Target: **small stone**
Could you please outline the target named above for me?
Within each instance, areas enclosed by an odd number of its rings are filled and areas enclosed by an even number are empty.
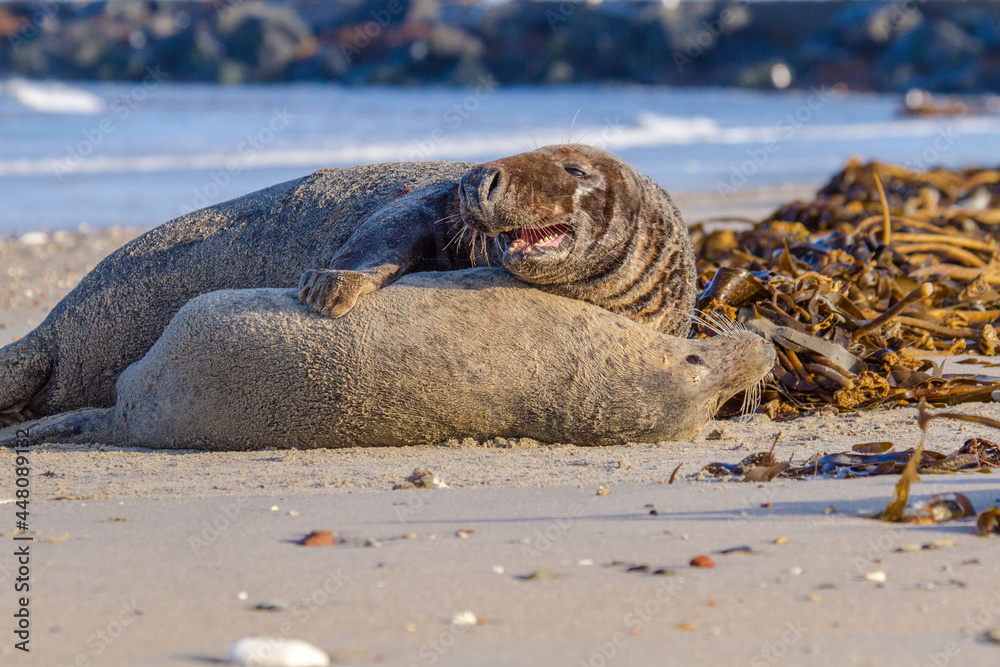
[[[678,624],[677,629],[680,631],[693,631],[697,629],[697,625],[694,623],[688,622]]]
[[[408,623],[404,626],[406,630],[411,633],[415,633],[417,630],[417,626],[413,623]]]
[[[711,568],[715,567],[715,563],[709,556],[705,555],[698,555],[691,559],[690,564],[692,567],[707,568]]]
[[[672,569],[664,568],[660,568],[652,572],[653,575],[658,576],[672,576],[676,575],[676,571]]]
[[[792,566],[788,571],[788,573],[794,576],[796,576],[801,575],[803,571],[801,567],[797,566]]]
[[[300,516],[299,512],[295,510],[289,510],[287,513],[288,516]]]
[[[48,243],[49,237],[47,233],[43,232],[29,232],[21,235],[18,239],[22,245],[36,246]]]
[[[414,539],[418,536],[417,535],[416,533],[409,532],[411,533],[406,533],[402,536],[404,540],[405,539]]]
[[[935,587],[935,583],[928,581],[923,582],[919,582],[915,585],[917,590],[933,590]]]
[[[983,633],[983,639],[992,643],[1000,643],[1000,628],[996,628]]]
[[[627,470],[631,468],[631,463],[627,458],[623,457],[617,462],[617,468],[621,470]]]
[[[827,507],[824,511],[825,514],[836,514],[837,512],[836,508],[832,505]]]
[[[864,575],[864,578],[868,581],[879,583],[884,583],[888,580],[885,571],[872,571],[874,572],[869,572]]]
[[[270,511],[279,511],[280,507],[276,505],[272,505],[270,508]]]
[[[548,568],[533,572],[529,575],[524,576],[523,579],[529,581],[546,581],[554,579],[556,575],[555,570]]]
[[[244,591],[241,591],[236,594],[237,599],[243,601],[248,600],[249,596],[248,592]]]
[[[900,547],[895,550],[898,552],[904,553],[911,552],[920,551],[922,546],[915,544],[908,544]]]
[[[809,645],[807,648],[807,652],[811,654],[816,654],[820,653],[820,647],[816,645]]]
[[[760,507],[763,508],[770,508],[772,507],[772,503],[768,502],[764,502],[766,503],[761,503]]]
[[[932,549],[953,547],[955,543],[951,540],[947,539],[938,539],[934,540],[928,544],[924,545],[923,549]]]
[[[492,572],[497,575],[503,575],[504,571],[504,570],[503,566],[497,565],[492,567]]]
[[[775,539],[773,542],[776,545],[784,545],[788,543],[788,538],[783,536]]]
[[[475,529],[460,529],[456,531],[456,537],[463,539],[465,539],[469,537],[475,533]]]
[[[338,542],[334,539],[337,533],[333,531],[321,530],[315,530],[310,533],[298,541],[297,544],[309,547],[332,546]]]
[[[470,610],[464,610],[466,611],[459,612],[453,615],[451,623],[453,627],[468,627],[482,624],[475,614],[475,613]]]
[[[577,565],[580,566],[589,566],[594,564],[594,563],[593,559],[581,559],[577,560]]]
[[[820,595],[816,593],[811,593],[806,596],[806,600],[810,602],[817,602],[821,600],[822,599],[821,595]]]
[[[253,609],[256,611],[278,612],[288,610],[288,604],[281,600],[265,600],[254,605]]]
[[[227,651],[227,660],[232,663],[257,667],[329,667],[331,658],[324,652],[303,640],[265,637],[248,637],[235,642]]]
[[[370,538],[364,542],[364,547],[375,548],[381,548],[381,543],[374,539]]]
[[[610,495],[611,491],[608,485],[604,484],[600,484],[597,489],[596,495],[601,496],[605,496]]]

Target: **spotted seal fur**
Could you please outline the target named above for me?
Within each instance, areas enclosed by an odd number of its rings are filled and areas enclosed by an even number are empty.
[[[673,440],[694,436],[729,397],[756,384],[772,367],[775,351],[763,338],[746,331],[729,331],[705,341],[665,335],[585,302],[560,297],[529,287],[500,269],[480,269],[412,274],[368,297],[344,318],[332,319],[311,312],[290,290],[264,289],[213,292],[193,299],[179,311],[151,350],[119,376],[115,407],[77,411],[6,429],[0,445],[16,444],[15,429],[29,429],[20,445],[47,442],[97,442],[127,446],[229,450],[403,445],[440,442],[452,438],[530,437],[542,441],[594,445]]]
[[[117,375],[148,352],[171,318],[190,298],[216,290],[299,285],[299,297],[321,313],[341,317],[363,297],[408,273],[501,264],[515,276],[552,293],[588,301],[664,332],[682,333],[695,298],[695,264],[686,228],[666,192],[612,153],[585,146],[559,144],[484,164],[435,162],[394,163],[325,170],[183,216],[143,234],[106,258],[28,336],[0,350],[0,425],[82,407],[112,406]]]

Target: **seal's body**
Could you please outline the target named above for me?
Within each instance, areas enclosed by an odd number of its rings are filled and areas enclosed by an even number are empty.
[[[241,449],[388,446],[433,443],[452,438],[530,437],[543,441],[590,445],[673,440],[694,436],[729,397],[756,384],[772,367],[775,352],[765,340],[750,332],[731,332],[703,341],[664,335],[584,302],[563,298],[534,289],[496,268],[464,271],[415,273],[361,301],[353,311],[341,319],[323,317],[302,304],[291,290],[269,289],[220,291],[195,298],[181,309],[149,352],[119,377],[114,408],[83,410],[8,429],[0,444],[15,444],[14,428],[29,428],[28,442],[90,442],[158,448]]]
[[[175,219],[132,241],[102,261],[27,337],[0,350],[0,425],[81,407],[111,406],[117,376],[150,349],[174,314],[192,297],[216,290],[299,285],[298,296],[320,313],[338,318],[348,312],[359,299],[409,273],[500,263],[516,276],[547,291],[589,301],[664,332],[683,333],[694,302],[696,268],[687,232],[675,207],[661,188],[611,153],[586,146],[552,146],[482,165],[443,162],[382,164],[321,171]]]

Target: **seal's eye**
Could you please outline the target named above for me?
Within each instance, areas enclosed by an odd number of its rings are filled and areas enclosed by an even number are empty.
[[[691,364],[698,365],[703,365],[704,363],[701,357],[693,354],[686,357],[686,361]]]
[[[586,173],[582,170],[574,166],[564,166],[564,170],[569,174],[577,178],[582,178],[586,176]]]

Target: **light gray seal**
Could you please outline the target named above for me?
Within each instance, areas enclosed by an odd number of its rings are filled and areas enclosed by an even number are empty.
[[[320,313],[338,317],[349,311],[359,299],[411,272],[455,270],[477,265],[502,265],[512,274],[547,291],[591,302],[663,332],[684,333],[694,304],[696,269],[686,227],[666,192],[615,155],[586,146],[560,144],[484,164],[437,162],[380,164],[322,171],[183,216],[142,235],[106,258],[28,336],[0,350],[0,426],[73,408],[113,406],[116,377],[151,348],[175,313],[192,297],[222,289],[299,286],[298,296]]]
[[[774,350],[763,338],[745,331],[730,331],[705,341],[665,335],[585,302],[563,298],[531,288],[498,268],[462,271],[415,273],[368,297],[341,320],[312,313],[289,289],[219,291],[195,298],[179,311],[149,353],[119,376],[115,407],[83,410],[5,429],[0,445],[17,445],[15,429],[29,430],[19,444],[93,442],[127,446],[229,450],[409,445],[441,442],[453,438],[530,437],[541,441],[599,445],[675,440],[694,436],[729,397],[755,385],[773,367]]]

